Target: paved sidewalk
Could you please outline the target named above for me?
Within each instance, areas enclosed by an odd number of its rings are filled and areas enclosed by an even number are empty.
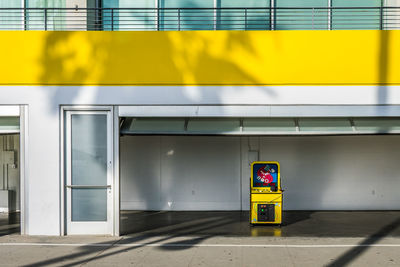
[[[121,218],[124,237],[88,236],[49,237],[37,236],[20,236],[16,231],[15,220],[4,219],[2,226],[0,222],[0,266],[171,266],[175,267],[186,266],[327,266],[400,266],[400,211],[342,212],[286,212],[284,226],[269,226],[251,227],[248,222],[248,213],[244,212],[121,212]]]
[[[277,237],[217,237],[191,236],[174,237],[168,236],[127,236],[118,238],[114,237],[27,237],[15,235],[0,237],[0,266],[175,266],[309,266],[400,266],[400,238],[382,238],[374,240],[366,240],[362,238],[311,238]]]

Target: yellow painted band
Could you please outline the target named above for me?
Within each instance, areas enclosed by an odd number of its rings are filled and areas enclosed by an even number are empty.
[[[272,193],[256,194],[252,193],[251,196],[251,202],[255,202],[272,203],[281,203],[282,201],[282,193]]]
[[[0,84],[7,85],[191,85],[375,85],[379,84],[392,85],[400,85],[400,31],[385,31],[363,30],[361,31],[197,31],[175,32],[76,32],[6,31],[0,32]]]

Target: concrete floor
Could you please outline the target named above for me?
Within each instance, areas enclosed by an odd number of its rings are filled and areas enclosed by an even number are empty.
[[[0,213],[0,236],[14,234],[19,234],[20,232],[20,216],[19,212],[9,213]]]
[[[7,266],[142,266],[293,266],[400,266],[400,211],[388,211],[386,212],[289,212],[285,214],[285,225],[278,227],[263,226],[250,228],[247,223],[247,213],[237,212],[121,212],[121,228],[128,234],[120,237],[82,236],[56,237],[29,237],[13,234],[0,236],[0,266]]]
[[[385,236],[400,237],[400,211],[355,211],[351,212],[345,211],[288,211],[283,214],[283,226],[251,226],[249,223],[249,213],[237,211],[217,212],[166,212],[122,211],[121,216],[120,231],[122,235],[163,235],[167,234],[182,235],[231,236],[241,236],[246,237],[250,236],[303,237],[365,237],[374,235]]]

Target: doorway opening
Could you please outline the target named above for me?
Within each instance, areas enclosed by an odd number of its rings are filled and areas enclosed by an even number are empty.
[[[20,220],[21,203],[20,198],[21,191],[20,180],[20,134],[1,134],[0,137],[0,236],[14,234],[20,234],[21,231]]]

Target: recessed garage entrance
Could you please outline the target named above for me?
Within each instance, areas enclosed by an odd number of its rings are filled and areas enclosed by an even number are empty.
[[[282,185],[285,190],[284,197],[284,210],[291,211],[305,210],[310,211],[396,210],[400,209],[400,196],[397,192],[400,185],[398,160],[400,156],[400,136],[387,134],[399,132],[400,120],[393,118],[330,118],[306,119],[296,118],[274,119],[194,119],[174,118],[160,119],[126,118],[122,122],[120,142],[120,183],[121,233],[129,233],[130,224],[123,221],[126,220],[140,224],[136,219],[144,217],[142,211],[249,211],[249,187],[250,163],[257,160],[268,161],[279,161],[281,165]],[[286,219],[295,220],[304,215],[287,214]],[[234,218],[247,224],[247,217],[242,214]]]

